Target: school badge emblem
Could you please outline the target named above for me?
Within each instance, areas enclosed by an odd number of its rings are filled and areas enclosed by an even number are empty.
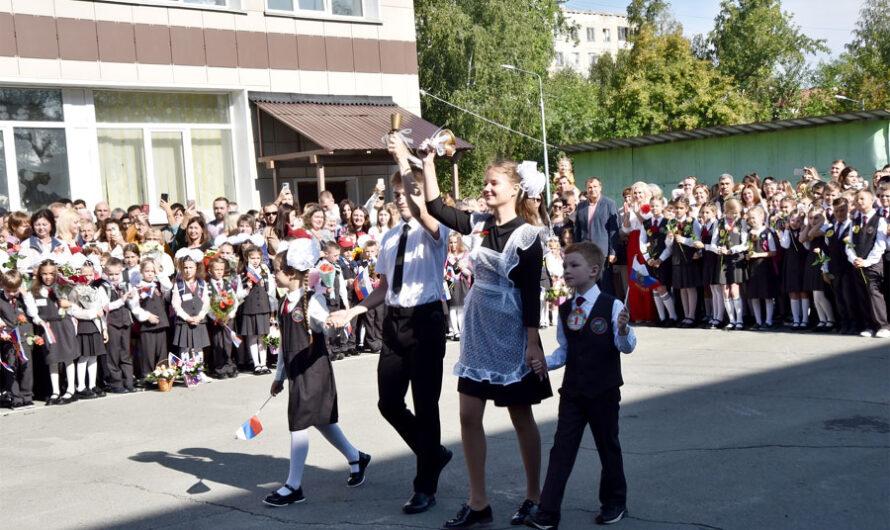
[[[860,227],[859,225],[855,225],[852,230],[852,231],[854,234],[858,234],[860,231]]]
[[[868,226],[867,230],[866,231],[868,235],[873,235],[875,232],[875,227],[873,226]]]
[[[603,334],[607,329],[608,325],[605,319],[601,317],[597,317],[591,321],[590,326],[591,331],[596,334]]]
[[[585,312],[579,307],[573,310],[569,315],[567,319],[567,325],[571,331],[577,331],[581,330],[584,326],[586,318]]]
[[[304,313],[302,307],[297,306],[291,314],[291,317],[294,322],[299,323],[303,322],[304,318]]]
[[[830,238],[834,236],[834,230],[830,229],[825,233],[825,237]]]

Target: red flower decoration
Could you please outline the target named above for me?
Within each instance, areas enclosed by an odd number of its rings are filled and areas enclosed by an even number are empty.
[[[38,336],[39,337],[35,337],[35,341],[34,339],[35,344],[39,346],[43,346],[44,344],[44,340],[43,338]]]
[[[26,323],[27,320],[25,316],[26,315],[20,314],[17,317],[17,322],[22,324]]]
[[[650,214],[651,210],[651,208],[649,204],[643,204],[640,209],[641,213],[645,215],[646,215]]]

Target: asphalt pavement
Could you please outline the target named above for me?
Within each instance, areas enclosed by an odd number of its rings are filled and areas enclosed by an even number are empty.
[[[443,441],[456,455],[441,477],[437,506],[422,515],[403,515],[399,507],[410,496],[415,458],[383,418],[376,409],[376,356],[364,355],[335,363],[342,429],[358,448],[373,455],[364,486],[346,489],[347,466],[344,458],[313,429],[303,484],[307,502],[282,508],[265,507],[260,500],[287,477],[289,443],[284,395],[272,400],[259,416],[265,429],[253,441],[235,440],[234,430],[254,413],[267,395],[272,376],[245,375],[188,389],[180,385],[167,394],[154,391],[108,397],[61,406],[19,410],[0,416],[0,521],[4,528],[186,528],[190,530],[269,528],[436,528],[455,514],[467,497],[467,475],[460,445],[456,378],[450,374],[459,346],[449,342],[441,401]],[[640,328],[637,351],[623,358],[624,380],[620,425],[627,479],[629,516],[615,528],[636,529],[861,529],[890,529],[890,340],[825,335]],[[524,478],[516,440],[506,410],[488,406],[485,421],[488,439],[487,484],[495,519],[492,528],[510,528],[509,519],[524,495]],[[566,494],[561,529],[590,528],[598,510],[597,491],[600,467],[590,433],[586,433]],[[534,408],[544,443],[545,470],[556,425],[558,395]],[[553,329],[542,332],[548,353],[556,343]],[[555,393],[562,379],[562,370],[550,374]]]

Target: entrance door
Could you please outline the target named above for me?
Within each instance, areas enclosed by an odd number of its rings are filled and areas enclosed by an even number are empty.
[[[314,180],[308,181],[299,181],[296,183],[297,187],[297,195],[296,200],[302,205],[311,202],[318,202],[318,190],[317,181]],[[332,193],[336,202],[348,197],[347,188],[347,181],[326,181],[326,189]]]

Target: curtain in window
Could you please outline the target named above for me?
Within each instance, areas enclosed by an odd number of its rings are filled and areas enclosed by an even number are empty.
[[[146,179],[143,133],[141,129],[97,129],[101,179],[104,197],[111,206],[125,208],[131,205],[149,203],[153,202],[147,200]]]
[[[231,132],[227,130],[193,129],[191,133],[192,156],[195,187],[197,194],[196,200],[199,208],[211,209],[214,198],[222,196],[234,200],[236,196],[235,192]]]

